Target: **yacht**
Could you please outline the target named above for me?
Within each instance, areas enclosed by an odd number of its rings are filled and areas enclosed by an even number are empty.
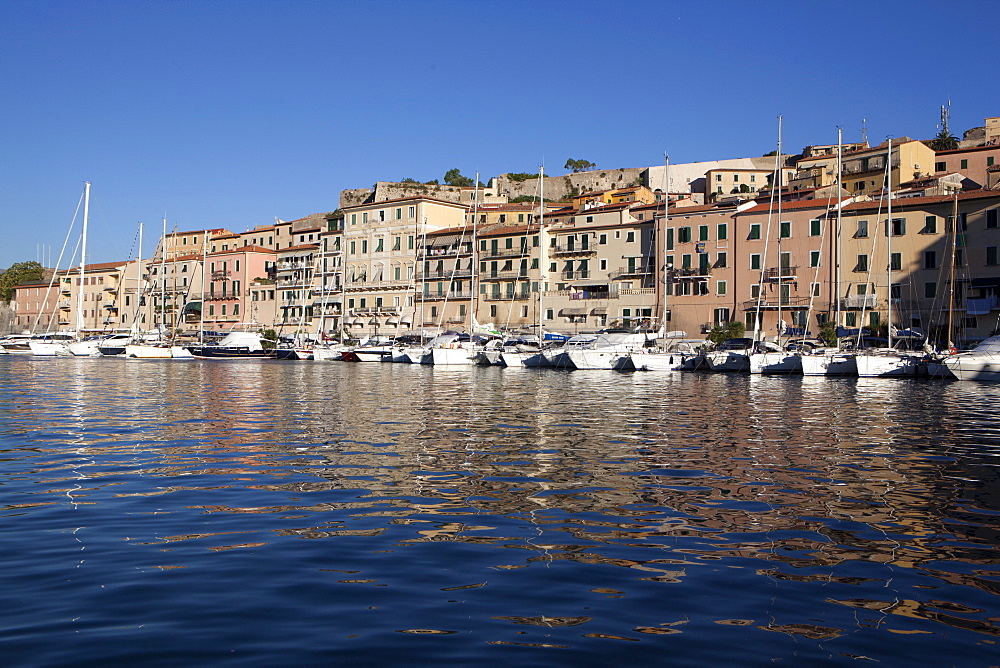
[[[1000,381],[1000,336],[993,336],[986,339],[970,351],[959,353],[943,358],[940,363],[949,372],[950,376],[962,380],[971,380],[995,382]]]

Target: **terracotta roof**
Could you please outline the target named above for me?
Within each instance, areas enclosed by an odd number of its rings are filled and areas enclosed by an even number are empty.
[[[978,152],[992,150],[1000,150],[1000,145],[986,145],[988,146],[969,147],[943,151],[937,151],[936,155],[941,156],[956,155],[964,153]]]
[[[893,208],[913,207],[931,204],[949,203],[955,199],[953,195],[938,196],[910,197],[897,199],[893,198]],[[1000,191],[977,190],[973,191],[959,192],[958,197],[959,201],[994,198],[1000,200]],[[861,210],[885,208],[887,202],[875,200],[867,202],[856,202],[846,206],[842,210]]]
[[[301,244],[283,248],[278,250],[279,253],[290,251],[305,250],[307,249],[312,250],[318,248],[318,244]]]
[[[276,250],[256,245],[249,245],[247,246],[241,246],[230,249],[209,253],[215,256],[225,254],[248,253],[265,253],[274,254]]]

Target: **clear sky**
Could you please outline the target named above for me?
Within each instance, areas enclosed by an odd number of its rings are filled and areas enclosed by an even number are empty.
[[[144,257],[152,251],[165,214],[171,231],[221,227],[237,231],[337,208],[339,191],[407,177],[427,182],[457,167],[467,176],[538,170],[561,175],[567,158],[586,159],[608,169],[662,164],[665,151],[673,163],[761,155],[776,148],[778,114],[784,117],[784,150],[793,153],[810,144],[834,143],[840,125],[848,142],[860,139],[863,118],[873,145],[889,135],[931,138],[937,131],[940,105],[952,100],[951,132],[957,135],[1000,113],[1000,87],[995,83],[998,2],[851,1],[839,2],[715,2],[546,0],[353,0],[156,0],[0,0],[0,234],[0,270],[25,259],[55,262],[87,180],[92,182],[88,263],[131,257],[139,221],[145,223]]]

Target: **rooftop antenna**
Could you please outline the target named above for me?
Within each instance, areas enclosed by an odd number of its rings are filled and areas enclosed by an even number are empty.
[[[867,128],[866,123],[867,119],[863,117],[862,121],[861,134],[861,141],[867,145],[868,140],[867,135]]]
[[[947,104],[940,107],[940,129],[945,136],[950,134],[949,126],[950,116],[950,95]]]

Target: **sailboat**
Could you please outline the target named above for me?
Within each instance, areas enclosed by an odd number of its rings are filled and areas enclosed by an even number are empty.
[[[748,356],[750,374],[788,374],[801,372],[801,364],[799,355],[781,349],[780,339],[784,332],[782,324],[782,303],[784,299],[782,284],[786,269],[781,263],[781,235],[779,231],[777,244],[776,294],[777,298],[778,346],[764,346],[764,341],[757,336],[761,334],[761,298],[758,299],[758,307],[755,320],[754,337],[757,346]],[[783,172],[781,168],[782,138],[782,117],[778,116],[778,136],[775,166],[775,183],[773,191],[777,193],[776,210],[779,230],[781,225],[781,219],[783,188]],[[761,279],[761,296],[765,282]]]
[[[901,352],[893,347],[894,331],[892,321],[892,261],[887,266],[886,306],[887,316],[887,347],[883,349],[876,349],[858,353],[855,357],[858,377],[916,377],[919,364],[919,357]],[[891,258],[892,224],[892,185],[891,181],[892,157],[892,141],[890,137],[887,147],[886,170],[887,216],[885,222],[886,228],[887,258]]]
[[[537,305],[536,322],[537,334],[535,338],[536,346],[532,342],[516,343],[510,346],[504,346],[499,355],[500,364],[509,367],[539,367],[548,365],[546,358],[542,352],[544,337],[542,300],[548,276],[547,272],[548,262],[547,255],[549,244],[547,233],[544,223],[545,202],[544,197],[544,166],[540,166],[538,182],[539,211],[538,215],[539,253],[539,278],[537,296]]]
[[[802,355],[800,360],[803,376],[857,376],[857,366],[854,353],[836,349],[813,350],[810,355]],[[834,274],[835,322],[839,329],[841,322],[841,265],[842,243],[842,208],[852,202],[854,198],[842,199],[842,129],[838,127],[837,181],[836,228],[831,240],[835,242]]]
[[[154,359],[164,359],[173,357],[171,347],[162,340],[162,329],[165,324],[165,294],[166,284],[165,265],[166,243],[166,217],[163,217],[163,232],[160,245],[160,279],[161,283],[160,290],[160,310],[161,310],[158,341],[150,342],[140,340],[135,336],[132,342],[125,346],[125,356],[131,358]]]
[[[89,207],[91,183],[85,181],[83,223],[81,237],[81,249],[78,293],[76,335],[70,336],[65,334],[61,335],[30,339],[28,343],[29,349],[34,356],[68,356],[72,354],[67,345],[73,341],[78,340],[83,329],[84,310],[83,306],[84,292],[83,292],[89,213]]]

